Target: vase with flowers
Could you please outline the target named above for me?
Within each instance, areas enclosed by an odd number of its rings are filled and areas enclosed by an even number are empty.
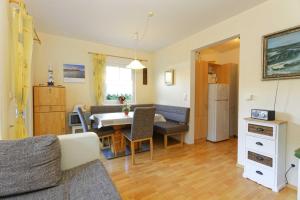
[[[131,106],[129,104],[125,103],[122,107],[122,113],[123,111],[125,115],[128,116],[128,115],[130,111]]]
[[[126,102],[126,97],[122,95],[118,97],[118,98],[120,104],[124,104],[125,100]]]

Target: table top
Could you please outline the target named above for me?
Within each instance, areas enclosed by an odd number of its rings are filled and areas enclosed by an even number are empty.
[[[127,114],[126,116],[124,112],[117,112],[113,113],[108,113],[94,114],[90,116],[91,121],[92,120],[95,120],[97,117],[98,121],[99,119],[104,120],[122,119],[125,118],[133,118],[133,112],[129,112],[128,116]]]
[[[100,128],[106,126],[123,125],[127,124],[131,124],[133,118],[134,112],[129,112],[128,116],[123,113],[125,112],[117,112],[115,113],[110,113],[94,114],[90,116],[91,121],[92,120],[95,120],[98,124],[98,128]],[[155,114],[154,122],[162,121],[166,121],[164,117],[160,114]]]

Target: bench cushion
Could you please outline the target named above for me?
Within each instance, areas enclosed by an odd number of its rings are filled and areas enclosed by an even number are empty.
[[[156,122],[154,125],[154,131],[161,134],[166,134],[177,133],[184,132],[188,130],[188,126],[186,124],[182,124],[170,121],[166,121],[168,122]]]

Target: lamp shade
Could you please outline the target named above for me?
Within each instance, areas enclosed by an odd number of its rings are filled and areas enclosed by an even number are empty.
[[[133,60],[129,65],[125,66],[130,69],[141,69],[146,68],[140,61],[135,59],[136,60]]]

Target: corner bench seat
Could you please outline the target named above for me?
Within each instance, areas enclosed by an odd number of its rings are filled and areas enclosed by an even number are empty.
[[[158,122],[154,124],[154,132],[157,133],[164,135],[164,147],[166,148],[179,146],[183,146],[184,136],[188,128],[189,117],[190,109],[185,107],[170,106],[164,105],[155,105],[156,109],[156,112],[164,116],[167,121],[165,122]],[[172,145],[168,145],[168,137],[171,136],[180,136],[180,143],[178,144]]]
[[[169,134],[173,133],[182,132],[188,131],[188,125],[175,122],[171,121],[168,121],[164,122],[156,122],[154,125],[154,131],[161,134]]]
[[[188,127],[190,111],[190,108],[185,107],[173,106],[154,104],[137,104],[131,106],[131,111],[134,111],[134,108],[139,107],[155,107],[156,109],[156,113],[160,114],[165,117],[167,121],[165,122],[158,122],[154,124],[154,132],[157,133],[164,135],[164,144],[165,148],[168,148],[168,136],[174,136],[179,135],[180,137],[180,142],[179,146],[183,146],[184,135],[187,130],[188,132]],[[116,112],[121,112],[122,108],[122,105],[106,105],[102,106],[91,106],[91,114],[105,113]],[[92,123],[93,128],[95,126],[93,120]],[[172,145],[169,147],[177,146],[179,145]]]

